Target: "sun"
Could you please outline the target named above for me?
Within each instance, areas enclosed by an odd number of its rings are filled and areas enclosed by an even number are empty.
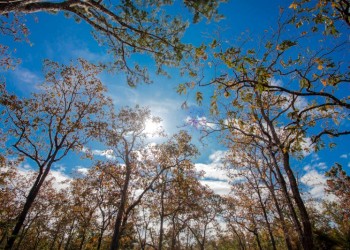
[[[162,130],[162,123],[161,121],[157,122],[152,120],[153,119],[147,119],[145,123],[145,128],[144,133],[148,135],[146,136],[157,136]]]

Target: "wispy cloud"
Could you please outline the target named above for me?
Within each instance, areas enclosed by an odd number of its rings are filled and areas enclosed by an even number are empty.
[[[91,151],[93,155],[102,156],[110,160],[114,160],[117,158],[114,155],[114,151],[112,149],[108,149],[106,150],[93,150]]]
[[[318,172],[316,170],[312,170],[308,172],[303,176],[300,179],[302,183],[309,187],[309,193],[315,198],[324,198],[325,196],[325,192],[326,178]]]
[[[348,155],[346,154],[342,154],[340,157],[340,158],[347,159],[348,157]]]
[[[201,184],[206,185],[217,194],[222,195],[226,195],[230,193],[231,187],[229,183],[225,181],[221,181],[207,180],[200,180]]]
[[[87,174],[89,170],[90,169],[85,167],[79,166],[76,167],[76,172],[77,172],[82,175],[87,175]]]
[[[313,198],[317,199],[333,201],[337,198],[333,195],[325,193],[325,189],[327,185],[327,178],[316,170],[311,170],[301,177],[300,181],[305,185],[308,187],[308,192]]]
[[[86,154],[93,156],[93,155],[97,156],[101,156],[106,158],[110,160],[115,160],[116,158],[114,154],[114,153],[113,149],[99,150],[98,149],[92,150],[88,148],[84,147],[83,147],[81,151],[84,153],[88,153]]]
[[[12,85],[16,86],[17,89],[23,93],[27,94],[33,91],[33,89],[37,88],[39,84],[43,81],[41,74],[39,74],[29,69],[19,66],[13,71],[11,71],[10,76],[11,76],[11,80],[10,80]]]

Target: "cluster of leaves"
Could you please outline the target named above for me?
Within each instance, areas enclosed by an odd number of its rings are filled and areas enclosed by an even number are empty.
[[[318,32],[320,28],[325,35],[339,36],[339,21],[343,21],[346,25],[350,26],[350,5],[348,1],[344,0],[319,0],[317,1],[303,0],[294,1],[294,2],[288,7],[295,11],[295,15],[291,18],[290,23],[294,24],[298,28],[306,24],[310,26],[312,32]]]

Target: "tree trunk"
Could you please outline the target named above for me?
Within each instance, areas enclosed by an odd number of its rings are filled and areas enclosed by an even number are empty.
[[[260,238],[258,233],[256,229],[253,231],[253,233],[255,236],[259,249],[259,250],[263,250],[263,247],[262,249]]]
[[[27,197],[26,201],[22,210],[19,216],[18,217],[17,222],[5,247],[5,250],[11,250],[18,235],[23,225],[27,215],[31,208],[34,201],[38,194],[41,187],[49,172],[52,162],[49,162],[44,172],[45,173],[39,172],[39,173],[34,184],[31,189]],[[44,169],[45,166],[41,166],[41,169]]]
[[[100,230],[100,234],[98,240],[97,250],[100,250],[102,242],[104,231],[104,224],[103,224]]]
[[[291,214],[294,225],[296,230],[297,230],[298,236],[301,242],[299,243],[302,243],[303,232],[297,215],[292,201],[290,196],[288,192],[287,185],[285,180],[278,165],[277,161],[274,154],[272,152],[271,154],[276,172],[277,172],[277,177],[276,175],[277,180],[280,185],[282,189],[282,193],[284,194],[284,198],[286,199],[287,205]]]
[[[288,250],[292,250],[292,247],[285,220],[283,213],[280,206],[279,205],[277,198],[275,194],[273,186],[271,186],[270,192],[272,196],[277,212],[278,213],[282,228],[284,235],[286,245]]]
[[[162,250],[163,237],[164,231],[163,227],[164,219],[164,195],[166,186],[166,182],[163,180],[164,182],[162,186],[161,195],[161,208],[160,221],[159,238],[158,250]]]
[[[116,219],[112,241],[110,246],[110,250],[118,250],[120,246],[119,245],[120,238],[122,233],[122,224],[126,205],[127,199],[127,195],[131,173],[131,167],[132,167],[130,162],[128,156],[126,156],[125,164],[126,170],[125,180],[122,191],[121,196],[121,200]],[[125,151],[128,152],[128,150]]]
[[[257,191],[260,204],[262,208],[264,217],[267,227],[271,242],[273,249],[276,250],[276,245],[274,237],[272,232],[270,223],[268,219],[267,212],[260,193],[259,187],[257,185]]]
[[[270,185],[268,182],[265,178],[262,178],[263,182],[270,192],[271,195],[276,209],[279,217],[284,235],[286,246],[288,250],[292,250],[292,246],[291,243],[290,238],[285,220],[285,219],[284,215],[280,206],[277,198],[276,195],[272,178],[272,175],[277,179],[276,175],[271,165],[268,161],[267,158],[264,153],[263,153],[265,160],[266,158],[267,166],[269,167],[270,171],[270,177],[269,175]],[[264,176],[263,175],[258,167],[258,170],[260,174],[260,176]]]
[[[84,231],[82,238],[82,239],[79,246],[79,250],[82,250],[85,242],[85,233]]]
[[[289,180],[293,196],[299,210],[301,219],[302,220],[303,230],[303,235],[302,242],[304,250],[312,250],[313,248],[313,243],[312,228],[308,213],[307,212],[306,208],[302,199],[299,191],[297,182],[291,168],[290,169],[289,154],[284,152],[283,157],[283,164]]]
[[[69,249],[69,245],[72,238],[72,234],[74,229],[75,219],[74,219],[69,231],[68,238],[66,243],[64,249],[67,250]]]

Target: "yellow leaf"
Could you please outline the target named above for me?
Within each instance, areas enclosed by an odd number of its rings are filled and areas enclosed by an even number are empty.
[[[292,3],[289,7],[291,9],[297,9],[297,4],[296,3]]]
[[[317,67],[318,70],[322,70],[323,69],[323,65],[321,64],[320,63]]]
[[[321,79],[321,83],[325,86],[327,85],[327,81],[325,79]]]

